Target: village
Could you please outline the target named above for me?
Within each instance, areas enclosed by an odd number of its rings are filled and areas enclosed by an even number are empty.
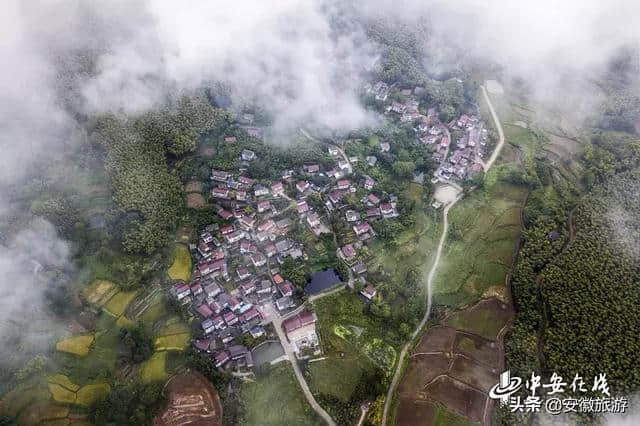
[[[393,114],[400,123],[409,123],[415,126],[417,142],[432,147],[432,159],[438,166],[431,181],[434,184],[441,183],[455,183],[470,179],[473,175],[484,170],[484,159],[487,149],[488,133],[484,123],[475,114],[469,115],[465,114],[447,123],[442,123],[435,108],[428,108],[425,115],[420,112],[417,95],[425,89],[418,87],[412,89],[403,89],[399,93],[405,101],[388,101],[392,89],[385,83],[381,81],[373,85],[364,86],[367,94],[386,104],[385,110],[387,114]]]
[[[201,337],[193,340],[195,349],[213,356],[216,367],[240,374],[251,372],[255,365],[252,348],[242,343],[247,341],[256,342],[279,340],[282,346],[269,361],[276,362],[288,357],[293,361],[320,355],[321,347],[315,328],[316,316],[305,303],[334,289],[347,286],[357,292],[364,303],[370,303],[377,295],[377,289],[367,281],[367,266],[358,253],[377,237],[372,224],[380,220],[395,220],[399,215],[396,196],[376,191],[376,181],[367,174],[353,171],[360,159],[348,156],[340,144],[326,143],[327,154],[335,161],[331,169],[316,163],[302,163],[298,169],[282,170],[280,180],[258,181],[246,175],[257,155],[247,148],[241,151],[239,167],[234,171],[212,169],[210,177],[213,208],[224,224],[211,224],[201,231],[197,244],[191,244],[191,253],[195,261],[191,281],[174,284],[170,291],[173,297],[190,309],[200,322]],[[488,132],[476,115],[463,115],[447,124],[440,122],[436,108],[429,108],[422,114],[415,96],[419,89],[401,91],[404,102],[388,101],[391,89],[382,81],[364,89],[385,104],[385,111],[396,121],[415,125],[416,143],[432,147],[432,156],[437,168],[430,183],[463,181],[481,169]],[[351,236],[348,243],[337,247],[336,256],[348,272],[341,277],[334,268],[315,271],[304,288],[295,285],[280,269],[288,258],[298,262],[306,262],[310,259],[297,235],[302,228],[318,236],[329,234],[337,241],[328,217],[336,213]],[[364,159],[365,167],[375,168],[379,156],[389,155],[393,141],[384,140]],[[243,126],[251,137],[262,139],[264,131],[261,127]],[[242,124],[253,124],[253,116],[245,114],[237,119]],[[235,144],[239,138],[230,134],[220,143]],[[359,195],[357,204],[344,202],[346,197]],[[320,176],[325,185],[314,184]],[[422,183],[423,175],[413,179]],[[441,204],[435,201],[432,206],[437,209]],[[460,135],[455,141],[451,134]]]

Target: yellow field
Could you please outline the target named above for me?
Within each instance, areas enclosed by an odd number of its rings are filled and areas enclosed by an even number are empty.
[[[48,387],[50,392],[53,399],[57,402],[68,404],[74,404],[76,401],[76,393],[60,385],[53,383],[48,383]]]
[[[88,303],[99,307],[103,306],[118,290],[117,286],[112,282],[104,280],[95,280],[82,290],[82,295]]]
[[[189,281],[191,277],[191,256],[188,249],[185,245],[181,244],[177,244],[174,249],[173,255],[174,257],[174,261],[168,271],[169,277],[173,280],[178,280]]]
[[[155,347],[157,351],[169,351],[167,350],[181,351],[185,349],[188,344],[190,340],[190,333],[182,333],[165,336],[161,336],[155,339]]]
[[[185,323],[180,321],[166,325],[158,332],[158,336],[167,336],[176,334],[189,333],[190,329]]]
[[[108,303],[104,306],[104,310],[111,315],[117,318],[121,316],[124,312],[129,304],[133,299],[136,295],[137,291],[132,291],[128,292],[120,292],[111,298]]]
[[[56,349],[59,351],[68,353],[82,357],[86,356],[89,351],[89,346],[93,343],[94,337],[93,335],[79,335],[81,336],[76,336],[60,341],[56,344]]]
[[[167,352],[163,351],[161,352],[155,352],[150,359],[143,364],[140,372],[141,378],[144,382],[163,381],[167,379],[166,364]]]
[[[95,384],[86,385],[79,389],[77,393],[76,404],[84,406],[90,406],[96,401],[103,398],[110,393],[111,389],[110,385],[105,383]]]
[[[56,384],[61,386],[73,392],[77,392],[80,387],[72,382],[66,375],[60,374],[56,374],[48,377],[47,379],[48,383],[52,384]]]

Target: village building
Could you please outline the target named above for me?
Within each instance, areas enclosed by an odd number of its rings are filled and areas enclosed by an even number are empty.
[[[228,199],[229,197],[229,189],[227,188],[223,188],[217,187],[212,189],[212,196],[216,198],[224,199]]]
[[[305,173],[312,174],[318,173],[320,170],[320,166],[317,164],[308,164],[303,166],[303,169]]]
[[[304,311],[299,314],[282,322],[282,326],[290,343],[291,343],[296,354],[299,356],[301,351],[305,349],[314,349],[318,347],[319,341],[316,331],[315,324],[317,320],[315,313],[308,311]]]
[[[320,221],[318,213],[312,212],[308,214],[306,219],[308,224],[312,228],[317,226],[320,225]]]
[[[244,149],[241,154],[241,159],[244,161],[251,161],[255,159],[256,157],[255,152],[247,149]]]
[[[296,188],[298,192],[303,193],[308,189],[310,185],[309,182],[305,181],[300,181],[296,183]]]
[[[304,199],[303,201],[299,201],[297,204],[297,210],[298,214],[302,214],[307,212],[309,209],[309,207],[306,201]]]
[[[377,292],[375,288],[370,284],[367,284],[360,292],[360,294],[364,296],[366,299],[371,300],[376,296]]]
[[[269,195],[269,189],[261,185],[256,185],[256,187],[254,189],[254,196],[256,196],[256,197]]]
[[[224,182],[226,183],[230,176],[228,172],[213,169],[211,175],[211,179],[218,182]]]
[[[356,257],[357,254],[355,249],[352,244],[348,244],[341,248],[341,251],[340,249],[342,255],[345,260],[350,260]]]
[[[274,196],[280,196],[284,195],[284,187],[282,183],[283,182],[276,182],[271,185],[271,191]]]
[[[348,223],[349,222],[354,222],[358,220],[359,219],[359,215],[356,211],[352,210],[347,210],[345,213],[345,217]]]

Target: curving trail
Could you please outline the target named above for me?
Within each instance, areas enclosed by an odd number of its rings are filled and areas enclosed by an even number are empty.
[[[501,125],[500,121],[497,115],[491,102],[486,89],[484,85],[481,88],[486,102],[488,106],[499,135],[499,141],[490,158],[484,166],[485,173],[489,170],[499,155],[504,145],[505,139],[503,129]]]
[[[382,426],[386,426],[387,419],[391,401],[396,388],[401,377],[401,371],[402,361],[406,355],[410,345],[420,332],[425,325],[429,317],[432,306],[432,289],[433,279],[437,270],[448,231],[449,226],[448,219],[448,213],[450,209],[456,202],[462,198],[462,194],[459,194],[454,201],[450,203],[444,208],[443,217],[443,228],[433,265],[427,277],[427,308],[421,321],[413,332],[410,338],[403,348],[398,359],[399,361],[386,397],[383,412],[383,419]]]
[[[453,205],[462,198],[462,194],[459,194],[454,201],[447,205],[444,209],[443,229],[433,265],[427,277],[427,309],[422,319],[403,348],[398,359],[399,361],[386,397],[383,412],[382,426],[386,426],[391,402],[394,393],[400,379],[402,362],[406,355],[410,345],[420,332],[427,322],[432,306],[432,283],[439,264],[442,251],[449,227],[448,220],[448,212]],[[484,85],[481,88],[486,102],[488,106],[499,135],[499,141],[487,163],[482,163],[486,173],[492,166],[498,157],[504,145],[505,140],[503,129]]]

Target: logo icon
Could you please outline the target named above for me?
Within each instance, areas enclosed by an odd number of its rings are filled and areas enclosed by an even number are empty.
[[[503,404],[507,404],[511,395],[519,390],[522,385],[522,379],[519,377],[511,377],[509,369],[500,375],[499,383],[495,385],[490,389],[489,394],[490,398],[495,399],[501,400]]]

